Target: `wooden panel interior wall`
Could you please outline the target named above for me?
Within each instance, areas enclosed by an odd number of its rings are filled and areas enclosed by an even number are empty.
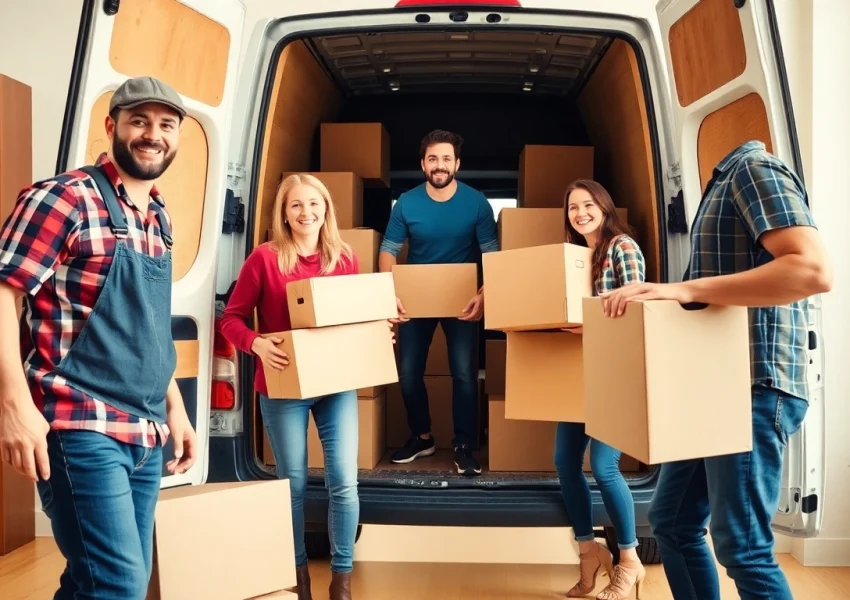
[[[0,223],[4,223],[11,213],[21,190],[32,183],[32,92],[30,87],[20,82],[0,74]],[[18,474],[8,463],[0,462],[0,555],[5,555],[32,541],[35,537],[35,494],[33,482]]]
[[[687,106],[742,74],[746,68],[747,60],[745,44],[738,11],[731,0],[701,0],[672,26],[669,32],[669,42],[673,69],[679,102],[683,106]],[[707,50],[713,48],[723,48],[722,52],[718,53]]]
[[[312,146],[320,123],[334,119],[341,109],[342,99],[333,83],[326,75],[302,41],[296,41],[288,45],[281,55],[273,85],[272,94],[263,143],[263,157],[260,168],[257,215],[255,222],[254,241],[255,246],[265,241],[266,231],[272,227],[271,218],[276,190],[284,172],[311,171]]]
[[[222,101],[231,41],[230,34],[225,27],[176,0],[124,0],[115,18],[109,54],[112,67],[117,71],[132,77],[146,75],[157,77],[172,86],[177,92],[212,106],[218,106]]]
[[[700,125],[698,136],[698,162],[702,189],[704,190],[712,175],[714,167],[734,149],[741,144],[753,140],[763,141],[769,151],[773,152],[768,118],[764,102],[758,93],[753,92],[707,115]]]
[[[628,209],[628,221],[637,231],[636,238],[646,258],[648,281],[659,281],[661,273],[657,198],[648,122],[645,103],[636,56],[630,45],[623,40],[615,40],[580,94],[578,104],[589,136],[594,147],[596,179],[609,191],[616,206]]]
[[[156,183],[157,188],[163,197],[172,220],[174,240],[173,257],[173,280],[178,281],[188,273],[197,258],[205,203],[208,157],[207,138],[200,123],[192,117],[185,117],[181,131],[177,155],[173,162]],[[92,165],[101,153],[107,151],[109,145],[105,125],[111,93],[107,92],[98,98],[91,111],[87,149],[87,162]]]

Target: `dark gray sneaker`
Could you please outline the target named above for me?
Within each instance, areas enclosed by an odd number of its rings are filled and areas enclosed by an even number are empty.
[[[410,463],[421,457],[430,456],[435,453],[435,442],[433,436],[429,436],[427,439],[423,439],[418,436],[414,436],[408,440],[404,447],[394,452],[391,456],[391,462],[397,464],[405,464]]]
[[[459,474],[469,476],[481,475],[481,467],[468,445],[463,444],[455,448],[454,455],[454,462]]]

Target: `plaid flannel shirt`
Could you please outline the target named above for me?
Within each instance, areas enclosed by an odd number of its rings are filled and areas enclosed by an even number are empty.
[[[611,292],[618,288],[631,283],[645,282],[645,259],[637,243],[630,237],[626,235],[620,235],[612,240],[607,251],[600,274],[594,283],[594,290],[596,295]]]
[[[167,427],[118,410],[69,386],[65,380],[53,372],[80,333],[104,285],[112,260],[116,240],[110,228],[107,209],[93,181],[83,171],[71,171],[48,180],[36,183],[22,191],[12,212],[0,231],[0,280],[26,294],[20,334],[23,365],[33,399],[53,429],[83,429],[101,432],[122,442],[151,447],[166,440],[168,433]],[[171,222],[164,209],[164,202],[154,187],[151,193],[151,204],[142,211],[132,203],[114,166],[103,153],[97,161],[114,185],[129,228],[128,240],[136,252],[159,256],[171,250],[160,234],[158,217],[151,205],[156,203],[162,206],[165,217]]]
[[[767,263],[774,258],[757,240],[766,231],[795,226],[815,226],[808,204],[807,193],[800,179],[778,159],[766,151],[764,143],[752,141],[739,146],[718,164],[704,194],[692,227],[690,264],[685,279],[695,279],[743,272]],[[780,390],[796,397],[807,399],[807,327],[806,300],[781,306],[749,308],[751,369],[752,383]]]

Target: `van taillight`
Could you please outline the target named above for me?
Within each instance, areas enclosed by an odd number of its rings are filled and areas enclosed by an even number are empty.
[[[507,7],[521,7],[519,0],[399,0],[395,7],[414,7],[444,5],[457,5],[462,6],[475,5]]]
[[[212,387],[211,408],[214,410],[232,410],[235,406],[235,392],[233,386],[230,382],[213,380]]]
[[[216,318],[214,322],[214,344],[213,346],[214,356],[222,358],[232,358],[235,354],[235,347],[222,335],[221,328],[220,318]]]

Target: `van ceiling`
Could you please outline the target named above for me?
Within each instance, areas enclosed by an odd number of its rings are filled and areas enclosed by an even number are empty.
[[[579,92],[589,73],[610,44],[611,38],[598,35],[550,32],[518,31],[453,31],[363,33],[317,37],[307,40],[307,44],[346,96],[368,96],[389,93],[510,93],[555,96],[568,96]]]

